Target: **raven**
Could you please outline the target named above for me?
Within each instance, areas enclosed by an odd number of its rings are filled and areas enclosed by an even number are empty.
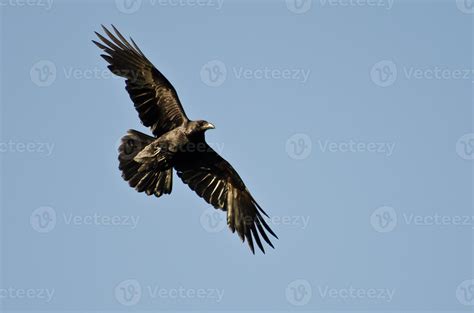
[[[243,242],[246,240],[252,252],[255,253],[253,239],[264,254],[265,252],[259,234],[273,248],[271,241],[265,231],[278,238],[265,221],[262,215],[268,216],[255,200],[234,168],[205,142],[205,131],[216,127],[212,124],[203,120],[192,121],[186,116],[175,89],[163,74],[149,61],[130,37],[131,44],[112,24],[115,35],[102,25],[103,30],[109,39],[96,32],[95,33],[102,42],[92,41],[107,54],[101,55],[109,64],[111,72],[126,79],[126,88],[143,125],[150,128],[154,136],[149,136],[135,130],[129,130],[121,140],[119,151],[119,168],[125,181],[139,192],[158,197],[164,194],[171,194],[174,168],[179,178],[208,203],[216,208],[227,212],[227,223],[232,232],[236,231]]]

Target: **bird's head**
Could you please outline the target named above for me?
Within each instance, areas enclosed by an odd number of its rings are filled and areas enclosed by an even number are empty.
[[[204,120],[200,120],[196,121],[193,121],[189,123],[188,128],[189,133],[195,133],[202,132],[202,133],[209,129],[215,129],[215,126],[211,123],[208,122]]]

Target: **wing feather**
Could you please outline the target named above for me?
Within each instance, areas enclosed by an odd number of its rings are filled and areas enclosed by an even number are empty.
[[[101,55],[109,64],[108,68],[115,74],[126,78],[126,88],[143,124],[151,129],[154,135],[158,137],[171,130],[181,125],[188,120],[175,89],[162,73],[148,60],[135,42],[130,38],[131,43],[112,25],[115,34],[108,30],[106,27],[102,26],[105,33],[108,38],[96,32],[96,34],[102,43],[92,40],[96,45],[106,53]]]
[[[220,156],[211,148],[205,143],[206,149],[196,152],[181,152],[176,155],[174,166],[178,175],[182,180],[186,184],[207,202],[216,208],[227,212],[227,224],[232,232],[237,232],[242,241],[246,240],[252,252],[254,253],[254,241],[263,253],[265,252],[260,236],[273,248],[274,247],[266,233],[267,232],[276,238],[278,238],[265,221],[261,213],[266,214],[254,199],[238,174],[227,161]],[[182,151],[189,151],[186,148]]]

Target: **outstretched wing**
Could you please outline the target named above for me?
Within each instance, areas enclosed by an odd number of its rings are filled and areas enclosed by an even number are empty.
[[[262,215],[268,216],[254,199],[238,174],[229,163],[218,154],[203,141],[189,149],[183,149],[183,151],[193,151],[191,152],[181,152],[176,155],[174,166],[179,177],[193,190],[201,197],[216,208],[227,211],[227,223],[233,233],[236,230],[242,241],[246,240],[253,254],[254,252],[253,238],[263,253],[265,253],[260,236],[273,248],[272,244],[265,231],[266,230],[276,238],[278,238],[265,221]]]
[[[102,26],[109,39],[108,39],[96,32],[96,34],[104,44],[93,41],[98,47],[107,53],[100,55],[110,64],[108,67],[114,74],[126,78],[126,88],[143,124],[151,129],[154,135],[158,137],[167,132],[179,126],[188,120],[174,88],[164,75],[158,71],[142,52],[130,37],[133,47],[120,33],[116,28],[112,25],[116,35],[112,34],[108,29]]]

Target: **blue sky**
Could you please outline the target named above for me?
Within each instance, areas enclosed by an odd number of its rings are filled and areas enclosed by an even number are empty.
[[[289,0],[249,2],[180,0],[52,1],[1,0],[1,126],[0,130],[1,186],[1,257],[0,300],[4,310],[83,311],[131,310],[270,311],[358,310],[363,311],[468,311],[474,303],[472,231],[474,225],[472,191],[474,136],[472,126],[472,6],[470,1],[411,1]],[[173,83],[190,119],[206,119],[217,126],[207,133],[207,141],[236,168],[259,203],[271,216],[269,223],[281,239],[274,241],[276,249],[254,255],[225,226],[225,214],[211,209],[175,176],[172,194],[158,199],[134,192],[120,177],[116,152],[119,139],[131,128],[150,133],[141,125],[121,79],[111,76],[92,41],[101,24],[113,24],[125,35],[131,35],[146,55]]]

